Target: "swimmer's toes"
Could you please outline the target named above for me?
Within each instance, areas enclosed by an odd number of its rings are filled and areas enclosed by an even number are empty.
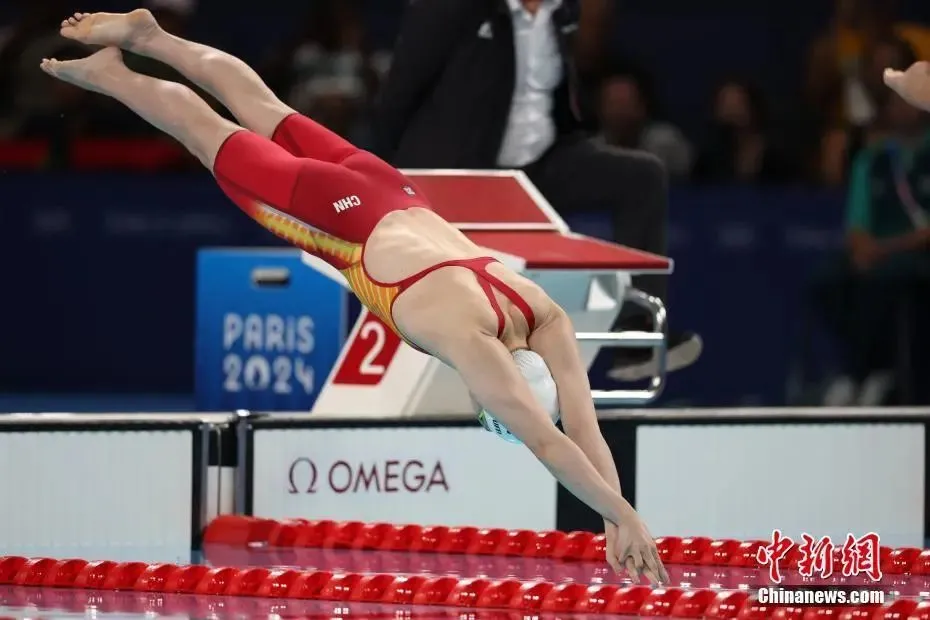
[[[52,58],[43,60],[40,66],[43,71],[59,79],[90,90],[98,90],[99,77],[105,75],[115,64],[121,64],[121,52],[115,48],[105,48],[86,58],[75,60],[62,61]]]
[[[132,47],[157,29],[157,23],[150,11],[143,9],[138,9],[128,13],[117,14],[111,13],[76,13],[64,21],[60,32],[62,36],[90,44],[123,47]]]

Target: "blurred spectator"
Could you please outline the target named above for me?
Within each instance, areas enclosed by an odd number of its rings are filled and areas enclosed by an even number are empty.
[[[294,41],[277,50],[265,76],[271,88],[292,107],[357,144],[363,144],[368,141],[361,134],[360,117],[373,84],[374,73],[363,48],[363,33],[357,4],[352,0],[317,0],[313,4],[304,29]]]
[[[549,202],[562,214],[596,211],[612,214],[615,241],[658,254],[666,254],[667,212],[667,175],[661,162],[649,153],[598,148],[582,130],[580,69],[595,67],[604,41],[602,28],[608,23],[613,0],[417,0],[408,7],[394,51],[393,64],[381,93],[376,118],[376,152],[396,166],[412,168],[523,169]],[[651,350],[618,350],[613,378],[632,380],[652,375],[656,365]],[[700,354],[702,345],[696,334],[671,332],[668,368],[674,370],[692,364]],[[640,276],[633,279],[637,287],[656,297],[666,299],[667,276]],[[651,319],[627,303],[620,319],[623,328],[649,330]]]
[[[845,375],[833,384],[827,395],[828,404],[839,405],[855,402],[871,405],[879,404],[890,383],[889,369],[894,365],[897,322],[902,304],[920,304],[920,292],[927,292],[930,278],[930,134],[927,116],[894,94],[888,94],[877,119],[885,129],[886,137],[863,149],[854,160],[849,187],[846,225],[848,246],[843,255],[819,274],[814,283],[813,296],[816,307],[842,348]],[[914,343],[915,350],[924,348]]]
[[[806,86],[808,102],[818,117],[819,122],[827,127],[862,126],[870,123],[876,113],[876,104],[867,84],[863,83],[861,69],[864,59],[869,58],[876,42],[899,38],[911,45],[921,57],[930,57],[930,30],[919,25],[896,22],[896,2],[892,0],[836,0],[835,16],[827,31],[815,41],[810,51],[807,67]]]
[[[53,88],[52,81],[36,70],[41,57],[68,52],[68,45],[58,37],[58,29],[62,16],[67,14],[67,5],[64,1],[36,2],[20,0],[20,18],[4,29],[0,49],[0,119],[0,138],[19,134],[25,124],[34,121],[33,115],[43,116],[60,107],[60,98],[65,96],[61,90]]]
[[[701,181],[717,183],[751,183],[784,181],[790,179],[791,163],[779,147],[775,145],[768,130],[765,103],[759,91],[745,82],[732,80],[726,82],[716,91],[713,101],[713,119],[707,136],[700,150],[694,176]]]
[[[844,181],[850,164],[859,149],[881,138],[884,130],[880,119],[871,117],[868,122],[832,128],[824,133],[821,144],[820,180],[829,185],[836,185]],[[891,93],[883,82],[883,73],[885,68],[906,69],[916,60],[915,52],[904,39],[891,38],[875,42],[870,49],[870,54],[864,62],[858,64],[858,81],[871,105],[881,105]]]
[[[93,96],[81,89],[51,78],[37,69],[40,58],[52,55],[60,59],[82,58],[88,53],[85,47],[57,36],[57,29],[55,35],[35,40],[35,44],[24,49],[12,76],[16,90],[12,105],[4,121],[4,136],[25,143],[44,145],[45,153],[41,161],[33,164],[46,168],[61,169],[71,167],[74,142],[91,137],[121,135],[140,125],[128,114],[114,113],[114,106],[105,98]]]
[[[37,68],[43,56],[64,59],[85,57],[89,50],[84,46],[59,36],[60,20],[74,10],[72,6],[55,1],[38,4],[39,8],[25,11],[25,17],[6,40],[6,44],[0,51],[0,80],[9,87],[5,112],[0,130],[0,137],[43,143],[48,148],[45,167],[63,168],[72,166],[76,143],[88,139],[152,134],[150,127],[116,102],[105,97],[89,96],[87,92],[50,78]],[[147,4],[172,32],[183,32],[183,26],[194,7],[193,0],[152,0]],[[180,75],[163,65],[127,53],[123,55],[127,65],[140,72],[177,81],[183,81]]]
[[[605,146],[638,149],[652,153],[662,160],[670,174],[675,177],[684,178],[690,174],[693,161],[692,147],[679,129],[670,123],[657,120],[657,106],[653,90],[646,79],[629,72],[609,75],[601,84],[599,112],[600,133],[595,139],[596,143]]]
[[[35,75],[35,67],[23,66],[17,82],[22,90],[14,108],[14,114],[9,118],[11,123],[8,127],[10,134],[18,138],[40,138],[50,141],[50,161],[46,163],[52,167],[64,167],[67,163],[67,146],[73,139],[81,137],[94,129],[104,127],[107,121],[95,106],[93,99],[86,91],[66,83],[49,79],[43,74]],[[82,58],[87,52],[79,44],[61,40],[54,48],[56,58]]]

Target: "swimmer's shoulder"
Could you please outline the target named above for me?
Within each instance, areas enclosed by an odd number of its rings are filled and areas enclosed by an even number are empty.
[[[534,331],[567,318],[567,314],[564,309],[552,300],[544,291],[542,297],[538,300],[536,304],[530,303],[532,309],[536,318],[536,322]]]
[[[493,274],[499,277],[527,302],[533,311],[536,318],[537,325],[542,321],[561,309],[541,286],[523,274],[511,269],[502,263],[496,263],[488,267]]]

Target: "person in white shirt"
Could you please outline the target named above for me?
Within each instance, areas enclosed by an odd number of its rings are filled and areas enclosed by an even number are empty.
[[[584,102],[579,76],[582,70],[594,74],[614,0],[413,0],[408,9],[394,50],[393,63],[380,94],[374,121],[375,152],[400,168],[514,168],[523,169],[549,202],[562,214],[609,212],[613,226],[603,234],[624,245],[659,254],[666,254],[667,204],[667,173],[661,161],[649,152],[602,149],[593,142],[582,121]],[[649,350],[618,350],[613,378],[631,380],[648,377],[656,368]],[[690,365],[699,357],[703,345],[696,334],[670,332],[668,366],[671,371]],[[667,298],[666,276],[635,277],[634,285],[654,297]],[[651,329],[648,316],[624,309],[620,329]]]

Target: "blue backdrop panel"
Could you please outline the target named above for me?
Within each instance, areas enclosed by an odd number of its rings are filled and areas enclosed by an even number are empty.
[[[340,352],[346,336],[347,293],[341,285],[302,264],[300,252],[295,250],[212,249],[199,252],[197,262],[195,384],[197,408],[201,410],[253,409],[258,410],[309,410]]]

